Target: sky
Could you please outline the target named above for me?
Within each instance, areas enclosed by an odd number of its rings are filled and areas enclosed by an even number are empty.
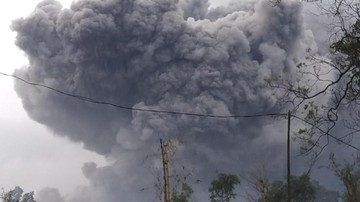
[[[303,57],[307,48],[321,51],[326,46],[322,36],[325,31],[316,29],[316,20],[303,20],[300,6],[292,1],[274,11],[266,5],[249,0],[215,9],[206,14],[206,0],[181,1],[182,16],[193,17],[185,22],[174,10],[174,5],[168,1],[160,6],[153,3],[137,5],[121,5],[134,13],[119,17],[120,22],[113,21],[113,15],[119,15],[118,7],[98,1],[81,1],[90,3],[76,4],[73,12],[60,13],[59,6],[49,1],[41,5],[31,17],[14,22],[12,26],[19,36],[17,43],[22,50],[15,46],[15,33],[9,29],[13,19],[28,16],[40,1],[26,1],[15,0],[5,2],[0,16],[2,65],[1,72],[17,75],[30,80],[47,84],[67,92],[72,92],[100,100],[109,100],[123,105],[151,109],[166,109],[228,115],[232,113],[244,114],[255,114],[261,112],[280,112],[275,96],[261,87],[267,75],[286,75],[290,77],[296,64],[291,59]],[[285,167],[279,163],[284,161],[284,123],[275,119],[239,120],[207,120],[183,116],[178,117],[137,112],[132,113],[78,101],[16,82],[9,78],[0,76],[0,124],[1,128],[0,167],[0,185],[7,190],[19,185],[26,191],[34,190],[44,200],[54,195],[62,202],[59,192],[69,202],[95,201],[114,202],[119,196],[128,202],[130,198],[129,193],[139,193],[133,190],[146,190],[135,197],[139,200],[147,198],[146,194],[153,192],[152,185],[160,168],[158,138],[175,139],[174,144],[177,148],[174,164],[181,168],[185,164],[187,169],[171,170],[185,175],[191,173],[193,181],[211,179],[218,170],[230,172],[244,172],[259,162],[269,164],[272,175],[280,178]],[[62,40],[52,34],[52,19],[60,17],[56,31]],[[206,195],[206,186],[194,186],[200,197]],[[228,1],[212,0],[211,7],[227,5]],[[295,172],[301,172],[305,166],[294,161]],[[70,0],[61,0],[61,4],[67,9],[71,4]],[[242,161],[241,165],[232,165],[233,160]],[[160,16],[163,21],[155,21]]]
[[[87,183],[81,172],[82,163],[90,160],[105,164],[106,162],[104,158],[92,152],[84,150],[80,144],[73,143],[64,138],[55,137],[52,133],[43,126],[31,120],[26,114],[17,95],[14,91],[12,79],[2,77],[0,80],[1,85],[1,115],[0,115],[2,131],[0,137],[2,144],[0,157],[2,162],[0,167],[1,173],[0,178],[2,187],[8,190],[18,185],[22,186],[24,190],[38,190],[47,186],[58,187],[65,193],[67,193],[79,185]],[[7,56],[3,58],[1,71],[10,74],[16,69],[27,64],[27,61],[23,54],[14,44],[15,33],[9,29],[11,21],[16,18],[24,16],[31,12],[35,6],[40,1],[8,1],[1,14],[1,31],[2,35],[1,42],[3,46],[1,49],[2,54]],[[61,1],[65,6],[69,6],[70,1]],[[57,172],[61,170],[61,175]]]
[[[96,162],[100,165],[106,165],[108,161],[102,156],[90,151],[84,149],[82,143],[75,143],[65,138],[56,136],[44,126],[30,119],[26,113],[14,89],[13,79],[4,77],[0,77],[0,97],[1,101],[0,110],[0,127],[2,128],[0,138],[2,145],[0,148],[0,168],[1,172],[0,177],[0,186],[7,190],[12,189],[16,186],[21,186],[25,191],[40,190],[46,187],[56,187],[65,195],[70,194],[77,186],[88,184],[88,180],[82,175],[81,168],[84,163],[90,161]],[[15,19],[26,16],[32,12],[40,0],[29,0],[25,1],[17,0],[3,2],[2,12],[0,13],[1,45],[2,43],[1,54],[5,56],[1,61],[1,72],[9,74],[13,73],[15,69],[28,65],[27,58],[21,50],[14,45],[16,33],[10,30],[11,22]],[[65,7],[69,8],[73,0],[60,0],[61,4]],[[220,1],[212,0],[212,6],[216,6],[229,3],[229,1]]]
[[[72,191],[76,186],[87,183],[81,172],[81,167],[84,162],[89,161],[95,161],[101,164],[106,164],[105,158],[83,149],[81,144],[77,143],[73,143],[64,138],[60,138],[52,135],[52,132],[29,118],[23,108],[20,100],[14,90],[13,80],[9,78],[1,77],[0,81],[1,91],[0,97],[1,101],[0,109],[1,113],[0,118],[0,123],[2,130],[0,137],[0,141],[2,142],[0,158],[1,162],[0,168],[1,172],[0,177],[1,184],[0,186],[7,190],[19,185],[25,190],[39,190],[46,186],[59,187],[65,193]],[[5,56],[2,60],[1,71],[5,73],[12,74],[16,68],[20,68],[28,63],[24,53],[17,48],[14,44],[15,38],[15,33],[10,30],[10,24],[14,19],[28,15],[35,7],[39,1],[32,0],[28,1],[15,1],[4,2],[4,6],[1,15],[0,23],[1,33],[1,54]],[[62,1],[63,5],[68,7],[72,1]],[[64,171],[60,175],[56,172],[60,170]]]

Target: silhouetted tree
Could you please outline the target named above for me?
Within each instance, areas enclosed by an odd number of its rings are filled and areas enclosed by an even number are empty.
[[[343,201],[346,202],[356,202],[360,201],[360,156],[356,156],[354,162],[352,163],[347,162],[343,165],[337,162],[333,153],[330,156],[330,167],[335,173],[337,177],[341,180],[345,187],[345,191],[343,195]]]
[[[181,185],[181,190],[180,194],[176,189],[173,189],[171,197],[171,202],[189,202],[192,194],[193,193],[193,189],[185,182],[182,182]]]
[[[311,182],[310,178],[308,175],[304,174],[305,175],[295,176],[291,176],[290,181],[291,185],[291,189],[290,196],[292,202],[310,202],[315,200],[316,195],[316,191],[314,186]],[[275,181],[271,183],[270,189],[266,196],[267,200],[267,202],[286,202],[288,197],[287,196],[287,183],[283,181]]]
[[[351,141],[351,137],[355,134],[360,132],[360,114],[359,110],[360,96],[360,5],[358,1],[350,0],[332,0],[323,6],[319,12],[323,15],[327,15],[330,23],[331,21],[329,36],[330,43],[328,55],[319,55],[309,48],[306,58],[294,60],[297,64],[293,78],[287,77],[274,77],[268,79],[269,84],[278,91],[282,91],[281,98],[284,104],[291,104],[293,112],[294,118],[306,123],[307,127],[300,130],[297,134],[297,139],[302,141],[302,152],[308,154],[315,150],[315,159],[324,148],[331,140],[351,146],[345,142]],[[342,134],[338,131],[334,131],[335,126],[348,128]]]
[[[221,174],[218,174],[216,179],[211,182],[211,185],[209,189],[210,195],[210,201],[213,202],[228,202],[232,199],[236,199],[236,194],[234,191],[236,185],[240,184],[240,181],[237,175],[220,173]]]
[[[326,188],[319,184],[319,182],[313,180],[312,183],[313,187],[314,186],[316,194],[316,202],[338,202],[340,197],[340,193],[339,192],[326,189]]]
[[[34,198],[34,192],[24,193],[22,189],[21,188],[17,186],[13,190],[7,191],[9,192],[3,193],[1,194],[1,198],[3,202],[36,202]]]

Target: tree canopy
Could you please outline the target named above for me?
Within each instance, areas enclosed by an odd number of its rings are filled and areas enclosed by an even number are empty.
[[[182,182],[181,185],[181,191],[179,192],[175,189],[173,189],[171,197],[171,202],[189,202],[190,200],[190,198],[193,192],[193,190],[186,182]]]
[[[343,201],[346,202],[356,202],[360,201],[360,156],[356,156],[354,161],[352,163],[348,162],[346,162],[343,164],[338,163],[336,159],[334,154],[330,154],[330,163],[331,161],[330,167],[334,172],[336,176],[340,179],[344,186],[345,187],[345,191],[343,195]]]
[[[313,151],[317,156],[331,140],[341,143],[360,152],[360,149],[350,143],[353,136],[360,132],[360,114],[359,110],[360,94],[360,5],[357,1],[347,0],[335,0],[326,5],[329,7],[322,7],[321,14],[327,15],[332,23],[329,28],[331,28],[329,35],[330,44],[328,54],[319,54],[314,50],[308,49],[307,55],[303,58],[296,59],[297,64],[295,74],[293,78],[283,77],[269,78],[268,81],[271,87],[282,92],[281,102],[292,110],[292,117],[304,124],[304,128],[301,128],[296,134],[296,138],[302,142],[302,151],[307,154]],[[342,128],[342,134],[334,130],[337,128]]]
[[[7,191],[9,192],[3,193],[1,194],[1,198],[3,202],[36,202],[34,198],[34,192],[24,193],[23,189],[17,186],[13,190]]]
[[[295,176],[291,176],[290,180],[291,188],[290,197],[292,201],[297,202],[303,202],[312,201],[315,199],[316,195],[316,191],[314,186],[311,181],[310,177],[308,175],[304,174],[305,175]],[[287,196],[287,183],[283,181],[274,181],[271,185],[266,197],[268,202],[286,202],[288,197]]]
[[[234,191],[236,185],[240,184],[240,181],[237,175],[221,173],[217,175],[217,178],[212,181],[209,189],[210,195],[210,201],[213,202],[228,202],[232,199],[236,199],[236,194]]]

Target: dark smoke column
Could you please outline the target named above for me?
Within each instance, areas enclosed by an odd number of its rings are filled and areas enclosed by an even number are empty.
[[[270,7],[266,2],[249,0],[226,7],[210,9],[207,0],[183,0],[178,2],[170,0],[81,0],[74,3],[70,9],[63,9],[57,1],[47,0],[39,4],[30,16],[14,21],[12,29],[18,33],[16,43],[29,57],[29,66],[16,71],[15,74],[30,81],[47,85],[66,92],[131,107],[225,115],[279,112],[276,93],[265,87],[265,78],[282,75],[292,78],[295,63],[313,43],[312,33],[304,29],[301,14],[301,6],[295,1],[284,2],[277,7]],[[271,119],[242,120],[238,119],[223,120],[133,112],[106,107],[68,98],[47,90],[27,86],[17,81],[15,87],[30,117],[52,130],[55,134],[67,137],[73,141],[84,143],[85,148],[114,159],[114,164],[100,168],[92,163],[84,164],[83,172],[92,184],[81,189],[81,193],[73,197],[73,201],[94,201],[114,202],[121,198],[125,201],[144,201],[153,190],[138,195],[138,187],[151,186],[155,180],[148,172],[148,168],[159,168],[157,156],[144,163],[143,159],[157,151],[159,137],[167,139],[174,138],[184,144],[178,145],[178,157],[186,164],[194,167],[199,178],[208,176],[216,169],[243,171],[255,160],[261,161],[270,157],[281,161],[281,149],[277,146],[283,142],[279,135],[284,131]]]

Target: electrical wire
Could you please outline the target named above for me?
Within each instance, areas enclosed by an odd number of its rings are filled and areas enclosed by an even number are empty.
[[[293,117],[311,126],[315,128],[321,132],[325,135],[326,135],[343,144],[360,152],[360,149],[356,147],[355,146],[348,143],[333,135],[328,132],[325,131],[319,127],[314,124],[310,123],[310,122],[303,119],[295,115],[291,115],[291,117]]]
[[[69,97],[95,104],[104,105],[126,110],[135,111],[154,113],[158,113],[176,115],[194,116],[198,117],[213,118],[229,119],[230,118],[251,118],[275,116],[286,116],[288,113],[270,113],[264,114],[242,115],[227,115],[205,114],[195,113],[183,112],[163,110],[148,109],[132,107],[125,106],[119,105],[109,102],[96,100],[91,98],[79,95],[68,93],[46,85],[32,82],[26,80],[18,76],[1,72],[0,74],[7,77],[11,77],[29,85],[35,86],[47,89]],[[316,128],[321,132],[339,142],[360,152],[360,149],[334,136],[315,125],[295,115],[290,116],[293,117]]]
[[[241,115],[227,115],[207,114],[195,113],[185,112],[162,110],[148,109],[132,107],[115,104],[110,102],[102,101],[87,97],[79,95],[72,94],[46,85],[32,82],[26,80],[18,76],[4,73],[0,71],[0,75],[13,78],[29,85],[35,86],[47,89],[58,93],[66,96],[87,102],[101,105],[105,105],[125,110],[136,111],[154,113],[158,113],[174,115],[180,115],[200,117],[213,118],[227,119],[234,118],[249,118],[266,117],[273,116],[271,117],[280,116],[285,116],[288,114],[284,113],[269,113],[263,114]]]

